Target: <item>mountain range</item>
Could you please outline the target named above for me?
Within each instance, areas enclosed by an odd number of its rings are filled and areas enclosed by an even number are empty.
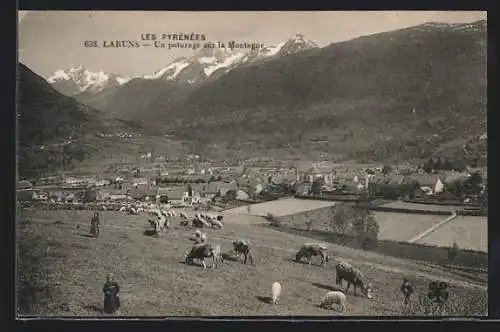
[[[330,159],[353,159],[367,161],[398,161],[427,158],[440,153],[458,158],[486,160],[486,142],[483,138],[486,132],[486,84],[487,24],[485,20],[466,24],[428,23],[404,29],[376,34],[319,47],[299,34],[278,45],[253,52],[223,49],[202,49],[189,58],[179,58],[154,73],[133,78],[113,79],[119,83],[86,92],[90,87],[73,95],[77,100],[115,117],[138,123],[159,133],[170,133],[182,139],[195,140],[227,149],[245,155],[278,153],[310,157],[327,154]],[[88,83],[74,83],[84,88]]]
[[[173,81],[179,83],[198,84],[212,77],[218,77],[241,65],[265,60],[273,57],[291,54],[304,50],[318,47],[318,45],[306,38],[301,34],[297,34],[286,41],[275,46],[266,46],[253,50],[233,48],[203,48],[190,57],[180,57],[151,74],[146,74],[133,77],[127,77],[102,71],[96,72],[87,71],[82,65],[72,66],[65,70],[60,69],[54,72],[47,80],[55,89],[64,94],[74,96],[83,95],[83,99],[90,94],[96,94],[110,88],[121,86],[134,79]]]

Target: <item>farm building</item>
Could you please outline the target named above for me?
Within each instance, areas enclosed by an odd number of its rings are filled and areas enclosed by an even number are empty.
[[[83,193],[85,192],[86,188],[48,188],[46,190],[49,198],[60,202],[77,200],[81,197],[83,197]]]
[[[415,181],[419,185],[421,189],[429,195],[442,193],[444,189],[444,183],[438,175],[430,174],[419,174],[405,177],[402,184],[409,184]]]
[[[17,200],[20,201],[31,201],[35,200],[35,191],[32,189],[19,189],[21,190],[17,190]]]
[[[176,204],[191,204],[191,199],[189,196],[187,191],[182,187],[177,187],[175,188],[158,188],[156,198],[157,202],[163,203]]]
[[[297,195],[310,195],[311,193],[312,187],[311,183],[307,182],[305,183],[303,183],[299,184],[296,191]]]
[[[297,175],[294,173],[290,173],[292,172],[288,173],[279,173],[272,176],[272,182],[276,184],[292,184],[296,182],[297,180]]]
[[[30,182],[26,180],[21,180],[23,181],[19,181],[17,185],[17,189],[29,189],[33,188],[33,184]]]
[[[50,177],[44,177],[37,180],[37,185],[57,185],[62,183],[63,182],[63,178],[60,176],[52,176]]]
[[[332,186],[335,176],[335,170],[331,167],[326,166],[312,165],[314,166],[304,170],[297,169],[297,182],[301,181],[306,182],[312,182],[318,178],[322,178],[326,186]]]
[[[238,190],[238,186],[236,182],[227,183],[223,182],[222,184],[221,182],[218,188],[218,189],[221,196],[225,196],[230,190],[234,190],[234,191]]]
[[[139,185],[139,186],[132,188],[128,189],[126,193],[129,196],[136,200],[146,201],[147,200],[155,200],[156,198],[157,192],[156,188],[152,187],[148,185]]]
[[[250,196],[246,192],[242,190],[238,190],[236,193],[236,199],[239,200],[246,200],[250,198]]]

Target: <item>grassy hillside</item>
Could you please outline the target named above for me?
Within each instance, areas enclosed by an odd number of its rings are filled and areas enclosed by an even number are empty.
[[[168,122],[166,116],[169,110],[173,108],[183,97],[191,89],[189,85],[176,82],[174,83],[162,80],[152,80],[135,78],[122,86],[106,89],[96,95],[82,94],[75,96],[79,101],[83,103],[104,111],[108,114],[120,119],[123,119],[135,122],[152,130],[151,134],[155,134],[159,128],[160,132],[164,132],[162,126]]]
[[[82,161],[88,153],[99,148],[94,134],[132,130],[138,130],[127,123],[114,119],[102,112],[79,103],[74,99],[63,95],[55,90],[51,85],[20,62],[17,84],[18,92],[18,105],[17,109],[18,119],[17,127],[18,151],[18,166],[19,172],[22,176],[44,171],[70,167],[73,160]]]
[[[255,265],[244,265],[227,259],[220,268],[203,270],[199,265],[185,265],[183,257],[193,244],[188,239],[195,230],[179,227],[179,219],[171,220],[174,227],[158,239],[144,234],[148,227],[147,216],[127,216],[117,212],[102,212],[103,224],[99,239],[88,238],[89,211],[36,211],[22,210],[19,217],[17,243],[24,248],[19,257],[19,274],[23,287],[18,288],[21,304],[20,313],[35,315],[102,316],[102,288],[106,274],[112,271],[119,283],[122,306],[120,315],[136,316],[217,315],[339,315],[337,311],[317,308],[321,299],[334,283],[336,260],[347,260],[359,268],[373,285],[375,298],[371,300],[348,292],[347,315],[402,315],[400,285],[404,276],[409,276],[416,287],[415,297],[425,296],[429,282],[437,278],[448,282],[451,291],[449,303],[446,307],[449,315],[485,315],[487,311],[487,297],[486,284],[463,277],[450,270],[427,266],[407,259],[399,259],[330,244],[331,259],[326,267],[319,267],[317,257],[312,266],[293,262],[292,258],[300,246],[312,239],[280,232],[254,223],[257,218],[239,215],[226,215],[224,230],[207,229],[209,243],[220,243],[223,253],[231,250],[231,239],[244,238],[251,242]],[[271,305],[267,303],[273,281],[279,281],[283,286],[280,305]],[[41,289],[51,296],[49,301],[36,295]],[[416,305],[409,314],[423,315],[424,311]],[[39,264],[30,264],[30,247]]]

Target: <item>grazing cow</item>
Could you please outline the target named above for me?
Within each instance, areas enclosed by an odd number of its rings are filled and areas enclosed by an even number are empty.
[[[322,300],[320,304],[321,309],[322,308],[327,308],[331,309],[333,304],[339,305],[342,309],[342,313],[346,311],[347,303],[347,298],[346,296],[343,292],[339,291],[328,291]]]
[[[316,256],[320,255],[321,257],[321,261],[320,265],[324,265],[328,260],[328,249],[325,247],[318,244],[312,243],[305,243],[300,249],[297,253],[296,256],[296,262],[301,261],[302,257],[306,257],[308,261],[309,265],[311,265],[312,261],[312,259],[311,261],[312,256]]]
[[[250,249],[249,244],[247,241],[240,239],[232,241],[234,253],[239,256],[239,255],[243,254],[244,256],[244,264],[247,264],[247,258],[250,259],[250,264],[254,265],[252,254]]]
[[[413,286],[409,280],[405,277],[403,278],[403,282],[400,288],[400,290],[403,294],[404,296],[403,305],[407,305],[409,302],[412,295],[414,291]]]
[[[364,278],[361,272],[357,269],[346,262],[339,262],[336,266],[336,284],[342,286],[342,280],[346,280],[348,282],[346,290],[346,293],[352,283],[354,286],[354,295],[356,295],[356,289],[357,287],[361,288],[362,293],[368,298],[370,299],[372,298],[371,291],[371,285],[365,283]]]
[[[223,259],[221,251],[221,248],[219,244],[218,244],[213,247],[213,255],[212,268],[214,268],[218,267],[223,263]]]
[[[212,257],[213,257],[213,249],[211,245],[206,243],[202,243],[204,244],[198,244],[192,247],[191,251],[187,254],[185,260],[186,264],[193,264],[195,258],[201,261],[204,269],[206,269],[205,258]]]

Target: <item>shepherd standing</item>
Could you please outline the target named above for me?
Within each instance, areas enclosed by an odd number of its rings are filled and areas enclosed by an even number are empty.
[[[120,301],[119,294],[120,288],[118,284],[114,279],[112,274],[108,274],[106,282],[103,287],[104,297],[104,305],[103,310],[105,313],[112,314],[116,312],[120,307]]]

